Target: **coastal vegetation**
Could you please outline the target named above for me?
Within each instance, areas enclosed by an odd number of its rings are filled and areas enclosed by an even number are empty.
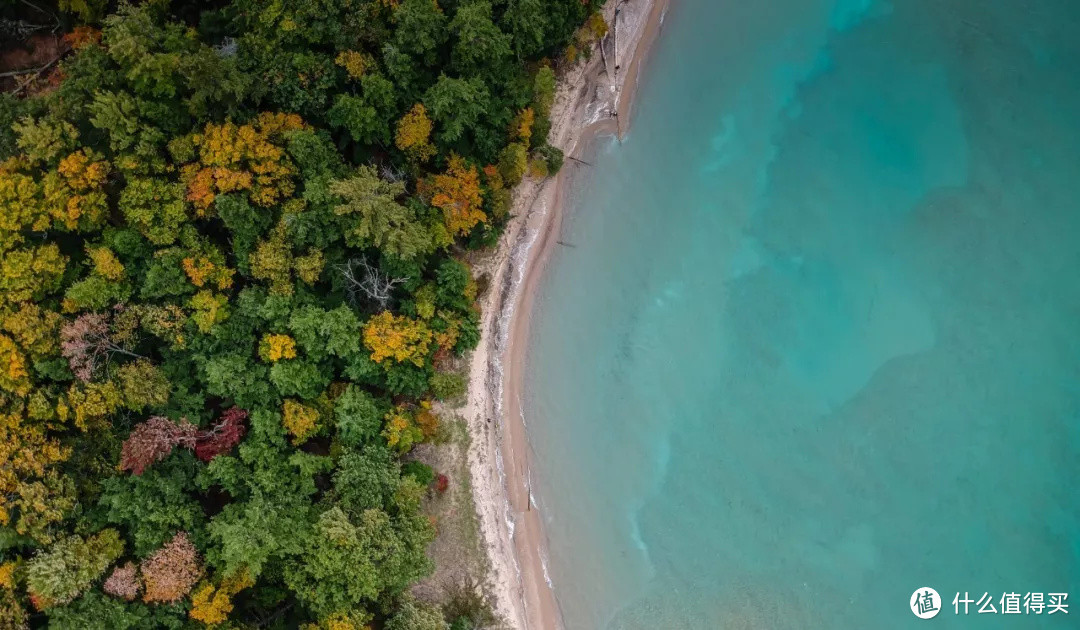
[[[547,143],[557,67],[573,62],[605,28],[595,0],[352,0],[111,3],[107,0],[5,2],[4,39],[28,50],[52,40],[51,57],[0,76],[0,518],[0,628],[254,628],[463,630],[492,622],[474,585],[459,586],[442,609],[413,599],[408,588],[433,569],[425,551],[440,525],[420,510],[424,494],[445,488],[446,477],[408,458],[411,449],[443,432],[434,401],[462,397],[464,380],[446,366],[479,343],[477,283],[463,253],[493,244],[510,217],[511,188],[523,178],[558,171],[563,154]]]

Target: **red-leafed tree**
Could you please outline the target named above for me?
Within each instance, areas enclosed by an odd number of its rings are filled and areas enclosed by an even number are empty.
[[[140,586],[140,582],[136,566],[131,562],[127,562],[125,565],[116,567],[110,576],[105,581],[103,585],[103,590],[107,593],[116,597],[129,601],[134,600],[138,593]]]
[[[235,406],[224,412],[219,420],[211,429],[199,433],[194,447],[196,456],[204,462],[208,462],[218,455],[228,452],[241,441],[246,431],[244,423],[248,416],[248,412]]]
[[[228,452],[241,441],[246,432],[245,420],[249,417],[247,411],[234,406],[224,412],[216,423],[208,430],[199,430],[185,419],[175,422],[163,417],[155,416],[136,426],[122,446],[120,469],[140,475],[151,465],[166,458],[176,446],[193,450],[200,460],[208,462],[218,455]]]
[[[122,446],[120,470],[128,470],[137,475],[141,475],[146,468],[168,456],[177,445],[194,449],[197,437],[197,427],[182,419],[178,424],[162,416],[155,416],[136,426]]]

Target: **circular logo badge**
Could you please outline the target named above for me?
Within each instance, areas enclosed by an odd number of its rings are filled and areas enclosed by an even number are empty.
[[[932,588],[927,587],[923,587],[916,590],[912,595],[910,601],[910,606],[911,610],[915,616],[921,619],[930,619],[936,616],[941,610],[941,600],[937,591]]]

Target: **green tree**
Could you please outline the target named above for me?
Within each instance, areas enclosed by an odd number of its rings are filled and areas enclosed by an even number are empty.
[[[61,540],[28,562],[26,570],[27,589],[38,608],[46,608],[71,601],[90,586],[123,552],[124,545],[117,531],[112,529],[107,529],[87,538],[74,535]]]
[[[438,80],[424,95],[423,102],[438,126],[437,139],[445,145],[449,146],[464,136],[467,131],[473,129],[489,109],[489,91],[483,80],[476,78],[469,79],[451,78],[443,74]]]
[[[259,240],[273,224],[272,216],[264,211],[253,208],[244,195],[238,194],[218,195],[215,201],[218,216],[231,234],[232,247],[238,270],[245,275],[251,274],[250,263],[251,256]]]
[[[168,402],[169,392],[171,386],[166,375],[157,367],[144,358],[120,366],[116,371],[117,379],[122,393],[125,408],[138,411],[148,408],[161,408]]]
[[[61,253],[57,245],[50,243],[35,248],[4,250],[0,244],[0,306],[13,305],[20,302],[33,300],[37,301],[54,292],[60,287],[67,260]]]
[[[458,9],[448,27],[455,37],[452,55],[452,67],[463,75],[485,74],[489,76],[501,76],[511,55],[510,37],[500,31],[492,20],[492,5],[486,0],[466,0]]]
[[[430,383],[433,395],[440,400],[449,401],[457,400],[463,397],[467,390],[467,383],[463,375],[455,372],[436,372],[432,377]]]
[[[338,611],[362,608],[375,602],[381,593],[399,594],[413,581],[427,574],[432,567],[424,551],[432,532],[425,518],[408,518],[395,521],[382,510],[370,509],[360,514],[354,524],[340,508],[334,507],[320,514],[314,527],[303,542],[303,552],[289,561],[284,571],[285,582],[301,602],[320,616],[326,616]]]
[[[202,508],[195,498],[197,489],[191,473],[198,466],[194,456],[185,450],[150,468],[140,475],[127,475],[108,479],[103,482],[99,505],[103,508],[105,521],[124,528],[133,544],[133,552],[140,557],[144,557],[165,544],[178,530],[191,532],[196,541],[202,541],[205,518]]]
[[[328,367],[309,360],[299,359],[283,360],[276,363],[270,368],[269,379],[282,397],[295,397],[303,399],[311,399],[317,397],[329,384],[332,377]]]
[[[94,589],[68,604],[47,609],[49,628],[60,630],[123,630],[178,629],[185,627],[186,615],[182,605],[156,605],[150,606],[137,602],[126,602],[110,597]]]
[[[98,91],[87,108],[92,126],[105,132],[109,139],[109,148],[115,154],[127,154],[124,159],[117,162],[126,170],[144,172],[148,170],[159,171],[164,170],[164,162],[160,153],[165,145],[167,137],[165,133],[146,119],[155,107],[152,103],[135,97],[126,92]]]
[[[255,361],[253,354],[222,353],[197,362],[200,368],[200,376],[208,393],[232,399],[241,407],[248,408],[257,406],[272,398],[267,367]]]
[[[373,439],[377,436],[381,428],[382,419],[386,411],[376,400],[373,396],[354,384],[349,384],[344,391],[334,402],[334,417],[339,436],[344,445],[355,446]]]
[[[61,155],[67,154],[74,150],[79,134],[75,126],[68,122],[46,117],[35,119],[28,116],[13,124],[12,129],[16,135],[18,147],[32,163],[41,162],[47,163],[56,161]]]
[[[393,41],[398,49],[411,56],[424,66],[434,66],[437,61],[437,52],[447,40],[447,20],[438,4],[427,0],[401,0],[394,10],[395,29]]]
[[[135,178],[128,183],[121,193],[118,205],[126,221],[155,245],[163,246],[174,244],[179,234],[179,229],[189,218],[184,197],[184,188],[182,184],[170,182],[160,178]]]
[[[389,144],[392,138],[391,125],[397,100],[393,84],[379,74],[366,74],[360,78],[361,96],[346,94],[338,95],[327,114],[327,118],[332,125],[345,129],[354,141],[370,144]]]
[[[329,311],[310,305],[294,310],[289,320],[289,328],[305,353],[314,358],[320,359],[330,355],[345,359],[360,350],[361,323],[351,309],[343,304]]]
[[[533,57],[541,53],[546,46],[545,33],[548,9],[541,0],[510,0],[502,17],[501,22],[503,29],[510,34],[513,48],[518,57]]]
[[[430,251],[431,237],[410,208],[396,201],[406,190],[403,182],[389,182],[380,178],[371,166],[360,166],[352,177],[334,182],[329,189],[343,201],[333,211],[344,219],[346,242],[353,247],[365,247],[374,246],[389,254],[408,259]]]
[[[400,476],[400,469],[391,451],[382,446],[370,445],[358,451],[351,451],[342,456],[333,478],[334,488],[341,504],[349,513],[358,516],[366,509],[385,509],[389,506],[394,493],[397,489]]]
[[[511,143],[504,148],[499,157],[499,170],[504,180],[514,186],[521,181],[526,172],[528,164],[528,156],[526,146],[520,143]]]

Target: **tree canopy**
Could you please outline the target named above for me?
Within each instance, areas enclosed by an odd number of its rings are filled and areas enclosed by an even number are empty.
[[[545,142],[558,64],[567,62],[599,0],[314,0],[310,2],[27,0],[18,11],[42,8],[69,32],[49,73],[1,78],[0,159],[0,624],[5,627],[130,628],[262,627],[267,628],[447,628],[438,611],[411,599],[406,590],[433,569],[424,551],[436,531],[418,501],[434,475],[402,474],[401,456],[440,433],[432,399],[460,395],[460,384],[441,370],[448,357],[468,352],[478,341],[477,287],[462,253],[496,238],[507,222],[508,187],[526,175],[527,160],[562,156]]]

